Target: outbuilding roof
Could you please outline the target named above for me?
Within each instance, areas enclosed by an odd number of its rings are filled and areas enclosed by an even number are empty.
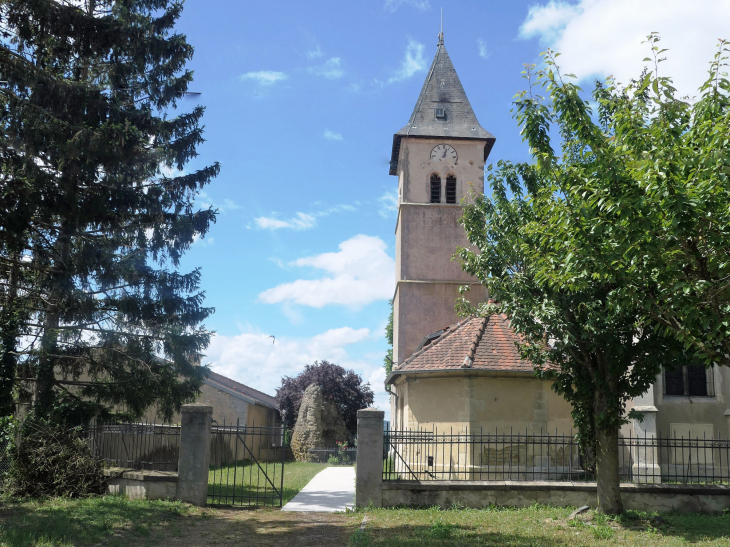
[[[386,381],[388,383],[397,375],[425,371],[473,370],[515,372],[532,372],[533,368],[531,362],[521,359],[516,343],[520,341],[519,335],[510,327],[507,317],[503,314],[494,314],[488,317],[472,317],[447,327],[425,338],[411,356],[396,367]]]
[[[397,166],[400,148],[400,142],[403,137],[441,137],[467,139],[485,139],[484,160],[486,161],[496,138],[479,124],[458,76],[443,43],[443,36],[440,34],[437,51],[408,124],[394,134],[390,170],[390,175],[397,175]]]
[[[224,391],[229,391],[242,396],[250,402],[278,410],[279,406],[275,398],[215,372],[207,370],[207,377],[203,382]]]

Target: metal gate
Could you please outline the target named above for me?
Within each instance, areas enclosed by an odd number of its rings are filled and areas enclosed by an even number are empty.
[[[211,435],[211,457],[208,484],[208,503],[215,505],[254,506],[282,506],[284,471],[286,452],[287,452],[285,427],[241,426],[238,422],[234,425],[218,424],[214,420]]]

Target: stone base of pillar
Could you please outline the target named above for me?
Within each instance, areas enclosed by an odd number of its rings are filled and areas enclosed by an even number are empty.
[[[640,463],[632,465],[632,483],[648,484],[661,483],[661,469],[659,465],[655,464],[648,464]]]

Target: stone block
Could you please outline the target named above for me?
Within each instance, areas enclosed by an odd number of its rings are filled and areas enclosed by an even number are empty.
[[[335,405],[329,401],[324,400],[321,386],[313,384],[306,388],[302,399],[296,424],[292,435],[291,446],[296,461],[314,461],[310,449],[336,446],[336,442],[350,441],[350,434]]]

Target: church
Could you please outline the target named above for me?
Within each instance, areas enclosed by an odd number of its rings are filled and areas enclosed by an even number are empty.
[[[430,429],[492,433],[569,433],[572,428],[571,406],[551,389],[551,382],[534,378],[531,363],[522,360],[515,345],[517,338],[505,316],[459,319],[454,309],[460,285],[470,286],[469,297],[472,302],[483,302],[487,297],[484,286],[461,270],[459,263],[451,259],[458,246],[469,246],[464,230],[457,222],[462,213],[461,200],[470,191],[484,193],[484,168],[496,139],[479,124],[440,35],[436,54],[408,123],[394,134],[389,174],[398,177],[398,212],[396,224],[396,287],[393,302],[393,370],[385,380],[391,391],[391,426],[395,429]],[[728,437],[730,430],[730,368],[687,366],[677,371],[663,370],[647,393],[629,402],[627,410],[634,408],[644,414],[643,421],[634,420],[622,428],[622,436]]]

